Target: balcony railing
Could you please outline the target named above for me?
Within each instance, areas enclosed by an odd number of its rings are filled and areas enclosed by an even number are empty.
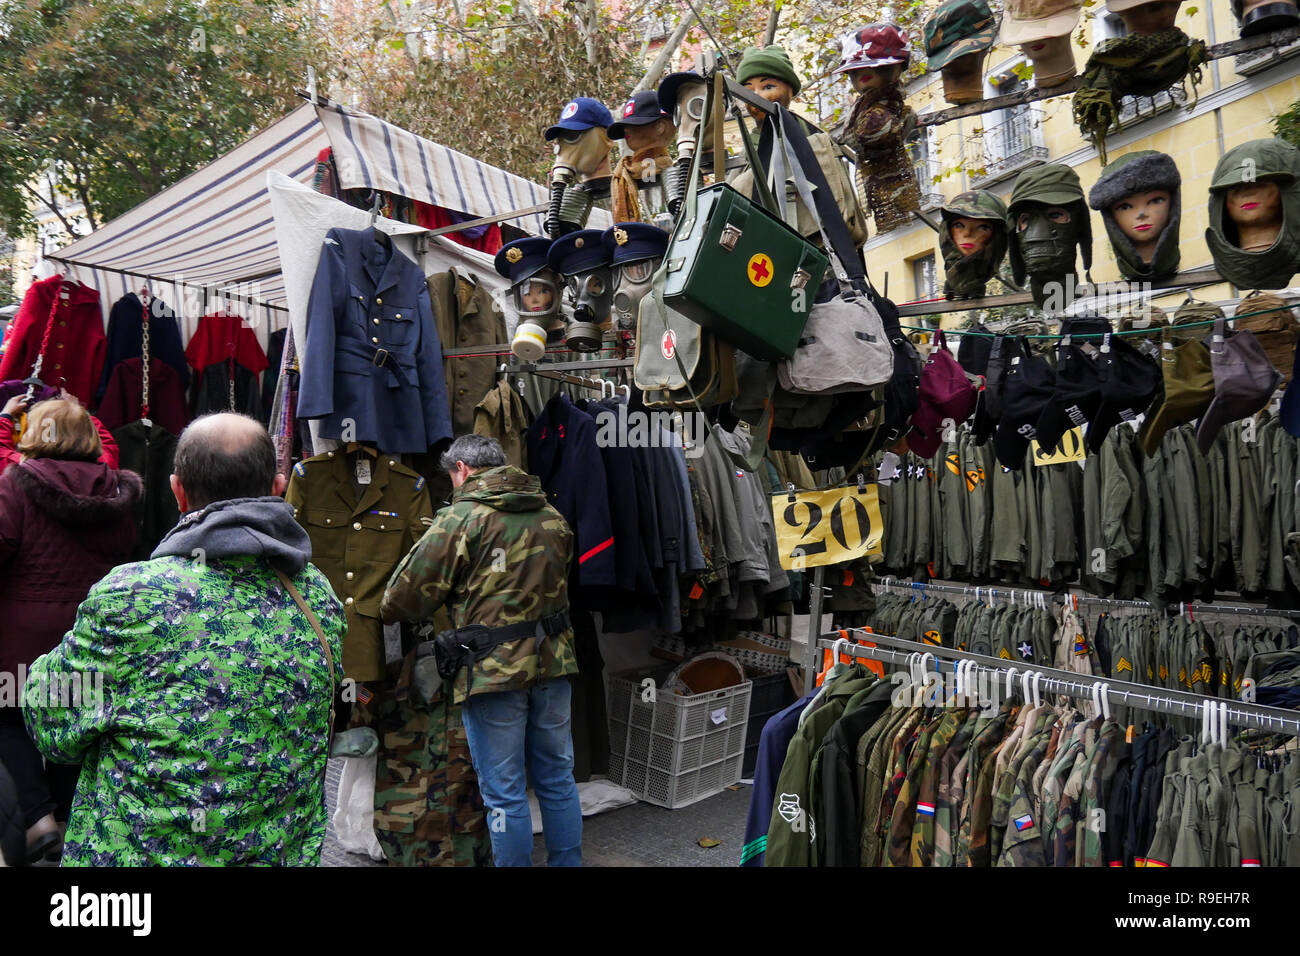
[[[937,160],[926,158],[917,159],[913,156],[913,167],[920,191],[921,207],[923,211],[938,208],[944,201],[943,194],[938,191],[935,178],[941,174],[941,168]]]
[[[1234,57],[1234,64],[1236,72],[1241,75],[1251,75],[1266,69],[1291,57],[1300,52],[1300,39],[1279,47],[1264,47],[1239,54]]]
[[[1121,101],[1118,116],[1120,126],[1125,127],[1152,117],[1177,107],[1181,107],[1187,105],[1187,94],[1181,86],[1176,85],[1167,90],[1150,97],[1146,96],[1125,96]]]
[[[1048,150],[1042,145],[1039,131],[1043,116],[1041,107],[1028,105],[988,117],[993,120],[1000,116],[1005,118],[984,125],[980,133],[968,142],[967,165],[972,186],[979,188],[998,182],[1030,166],[1039,164],[1048,160]]]

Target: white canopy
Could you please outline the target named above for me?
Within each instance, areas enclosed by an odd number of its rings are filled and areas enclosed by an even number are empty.
[[[342,188],[375,188],[478,217],[490,217],[547,202],[548,192],[539,185],[422,138],[365,113],[336,104],[317,106],[307,103],[225,155],[86,236],[46,257],[65,266],[73,277],[98,289],[105,312],[122,295],[148,284],[152,293],[165,299],[181,317],[183,334],[191,329],[204,308],[203,291],[228,295],[256,326],[267,330],[286,326],[288,304],[268,189],[268,173],[276,172],[310,186],[319,151],[332,146]],[[541,235],[542,216],[532,215],[515,221],[522,229]]]

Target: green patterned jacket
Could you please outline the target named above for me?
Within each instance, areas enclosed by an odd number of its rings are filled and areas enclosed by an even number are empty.
[[[330,702],[327,666],[320,641],[263,556],[233,556],[215,560],[175,556],[119,566],[93,587],[61,645],[34,662],[26,686],[25,719],[36,746],[55,762],[84,762],[71,813],[63,858],[64,865],[319,865],[326,824],[324,792]],[[342,608],[323,574],[309,565],[290,578],[319,617],[335,662],[334,685],[341,683]],[[291,509],[280,501],[280,525],[292,529]],[[68,692],[74,686],[88,691],[74,701]]]

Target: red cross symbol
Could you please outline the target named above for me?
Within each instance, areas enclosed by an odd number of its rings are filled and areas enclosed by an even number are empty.
[[[753,264],[754,278],[760,280],[768,278],[769,274],[766,261],[760,260]]]

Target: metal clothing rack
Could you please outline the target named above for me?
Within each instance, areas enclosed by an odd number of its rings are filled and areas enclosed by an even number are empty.
[[[525,363],[516,365],[502,364],[498,369],[498,374],[524,373],[572,385],[598,390],[605,396],[608,385],[612,392],[616,396],[620,388],[627,390],[624,397],[630,398],[630,385],[600,378],[593,379],[566,373],[563,369],[619,368],[631,365],[631,360],[612,360],[608,362],[578,362],[548,363],[544,366],[540,366],[535,363]]]
[[[1158,612],[1159,608],[1144,600],[1107,598],[1081,591],[1052,592],[1046,590],[941,584],[903,580],[888,574],[878,580],[877,585],[884,590],[905,589],[922,592],[934,591],[972,596],[979,600],[987,599],[991,601],[1000,598],[1027,605],[1045,606],[1044,602],[1072,599],[1078,602],[1126,607]],[[1193,613],[1269,616],[1300,620],[1300,610],[1271,608],[1255,605],[1243,605],[1191,603],[1178,603],[1169,605]]]
[[[985,672],[996,676],[999,688],[1011,686],[1017,677],[1026,685],[1035,686],[1035,692],[1057,693],[1084,700],[1103,701],[1186,718],[1205,714],[1208,706],[1218,718],[1240,727],[1293,735],[1300,734],[1300,715],[1297,711],[1193,693],[1080,674],[1049,667],[1019,668],[997,658],[939,646],[928,645],[854,628],[822,635],[815,642],[816,648],[887,663],[929,667],[932,660],[935,674],[943,675],[938,661],[953,662],[953,673],[958,661],[972,661],[976,673]],[[878,645],[872,648],[852,642],[858,638]]]

